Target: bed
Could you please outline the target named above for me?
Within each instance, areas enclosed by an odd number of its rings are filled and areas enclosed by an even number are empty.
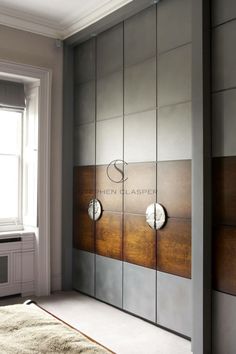
[[[32,301],[28,301],[25,303],[20,305],[0,306],[0,350],[1,354],[59,354],[65,353],[76,354],[80,353],[85,354],[103,354],[114,353],[103,346],[67,324],[45,310]]]

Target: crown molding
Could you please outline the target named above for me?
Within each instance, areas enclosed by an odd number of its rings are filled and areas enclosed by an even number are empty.
[[[78,32],[98,21],[102,18],[108,15],[122,7],[133,1],[134,0],[118,0],[114,1],[107,1],[100,6],[91,11],[88,12],[79,17],[78,16],[78,20],[73,21],[73,23],[68,26],[65,26],[62,33],[63,39],[65,39]]]
[[[92,10],[82,13],[72,19],[68,19],[60,23],[60,21],[57,22],[53,20],[51,21],[40,17],[34,16],[24,12],[20,12],[15,10],[9,9],[0,8],[0,25],[6,26],[20,30],[26,31],[48,37],[60,39],[65,39],[87,27],[104,17],[108,15],[117,10],[123,6],[133,1],[134,0],[106,0]]]
[[[0,7],[0,25],[2,25],[17,29],[53,38],[58,38],[62,39],[61,36],[61,31],[60,27],[53,22],[47,21],[41,18],[37,18],[24,13],[19,13],[18,11],[2,9]]]

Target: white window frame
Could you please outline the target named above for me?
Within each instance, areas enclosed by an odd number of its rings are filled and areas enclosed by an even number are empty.
[[[24,118],[23,128],[24,132],[23,137],[23,163],[22,167],[23,171],[22,174],[23,180],[22,187],[23,185],[22,214],[22,221],[24,227],[38,227],[37,218],[37,210],[38,190],[37,185],[38,165],[38,114],[39,84],[35,83],[25,85],[26,104],[26,108]],[[30,185],[28,182],[29,172],[26,167],[33,169],[34,175],[30,177]],[[30,112],[32,108],[32,100],[35,109],[34,113],[29,117]],[[29,144],[29,136],[33,137],[33,145]],[[34,202],[31,203],[30,210],[28,204],[30,198]],[[32,152],[37,154],[37,156],[32,157]],[[31,155],[30,161],[28,160],[29,156],[29,152]]]
[[[23,132],[24,120],[24,113],[26,113],[22,110],[12,108],[12,109],[8,108],[0,107],[0,112],[3,111],[11,111],[16,112],[21,114],[21,148],[20,157],[18,160],[19,167],[18,172],[19,170],[18,183],[18,216],[15,220],[15,218],[10,218],[0,219],[0,232],[9,231],[14,231],[23,230],[23,154],[23,138],[24,130]],[[10,153],[5,155],[10,156]]]
[[[51,283],[50,250],[50,177],[51,137],[51,99],[52,77],[52,71],[48,69],[1,60],[0,61],[0,75],[7,77],[19,77],[24,83],[24,80],[37,80],[39,83],[39,135],[38,148],[39,148],[38,159],[38,227],[35,231],[36,237],[36,280],[36,296],[43,296],[50,295]]]

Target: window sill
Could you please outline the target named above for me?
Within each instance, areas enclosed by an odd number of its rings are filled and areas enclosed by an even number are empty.
[[[26,235],[35,234],[38,229],[39,228],[27,227],[22,230],[8,231],[4,231],[0,232],[0,240],[7,237],[10,238],[21,237],[19,236]]]

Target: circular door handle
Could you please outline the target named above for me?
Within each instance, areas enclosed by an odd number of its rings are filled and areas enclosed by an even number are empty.
[[[95,199],[93,199],[89,202],[88,209],[88,214],[91,220],[97,221],[101,216],[102,212],[102,206],[99,200]]]
[[[157,230],[161,229],[164,225],[166,221],[166,214],[165,210],[162,205],[161,205],[158,203],[154,203],[150,205],[149,205],[147,209],[146,210],[146,221],[150,227],[156,230]]]

